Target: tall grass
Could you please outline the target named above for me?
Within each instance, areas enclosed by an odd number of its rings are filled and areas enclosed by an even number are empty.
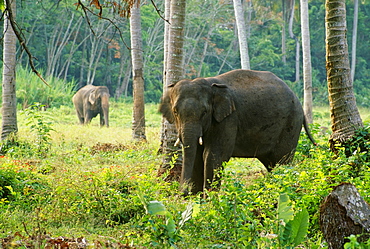
[[[312,132],[320,146],[314,148],[303,133],[300,140],[295,159],[292,164],[279,166],[269,174],[257,159],[233,159],[225,165],[225,171],[221,188],[217,191],[210,191],[206,200],[198,196],[184,197],[180,195],[178,182],[166,182],[156,174],[163,157],[157,153],[159,146],[161,117],[155,104],[147,104],[145,108],[147,143],[137,142],[131,140],[132,104],[110,101],[110,127],[99,128],[99,118],[94,118],[89,126],[79,126],[69,94],[61,94],[66,98],[61,98],[44,111],[39,111],[36,116],[44,120],[43,125],[50,125],[52,129],[44,129],[50,136],[50,148],[43,154],[39,154],[38,133],[27,124],[29,118],[21,111],[18,116],[19,136],[18,145],[10,150],[5,156],[0,158],[0,242],[11,241],[10,246],[14,247],[32,244],[35,248],[50,246],[50,237],[77,238],[82,237],[88,241],[88,246],[100,245],[104,247],[145,248],[279,248],[278,228],[282,224],[277,218],[277,207],[280,194],[286,194],[292,202],[292,210],[306,209],[309,214],[309,231],[299,248],[326,248],[318,223],[318,209],[323,198],[338,184],[345,181],[354,183],[366,200],[370,201],[370,173],[368,164],[364,162],[359,173],[354,174],[352,166],[355,161],[361,159],[355,155],[349,159],[342,156],[334,158],[328,147],[330,131],[329,110],[325,107],[315,108],[314,115],[316,124],[312,126]],[[160,204],[167,209],[153,215],[148,211],[148,203]],[[184,219],[189,204],[192,208],[192,216]],[[365,121],[370,113],[365,109],[360,109]]]
[[[27,68],[17,67],[16,75],[17,75],[16,83],[17,87],[16,93],[17,97],[17,104],[20,109],[23,109],[35,103],[40,103],[48,108],[51,107],[59,107],[63,105],[71,106],[71,99],[74,93],[75,82],[65,82],[61,79],[50,77],[45,79],[49,85],[49,86],[43,83],[37,75]]]

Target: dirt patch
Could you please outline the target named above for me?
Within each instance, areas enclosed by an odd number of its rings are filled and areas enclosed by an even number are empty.
[[[84,248],[108,248],[131,249],[136,248],[131,246],[130,245],[118,242],[113,242],[110,240],[98,240],[91,242],[87,241],[84,237],[76,238],[72,238],[60,237],[54,238],[48,235],[43,234],[31,236],[23,236],[17,231],[14,235],[10,235],[4,238],[0,238],[0,248],[46,248],[50,249],[55,248],[77,248],[75,249]]]
[[[91,151],[89,152],[93,155],[102,152],[112,152],[123,151],[128,149],[125,145],[121,144],[103,143],[98,143],[91,147]]]

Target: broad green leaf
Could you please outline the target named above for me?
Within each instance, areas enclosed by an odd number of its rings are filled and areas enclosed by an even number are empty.
[[[0,0],[0,10],[3,11],[5,10],[5,7],[4,0]]]
[[[293,235],[292,229],[293,231],[292,225],[292,221],[290,221],[282,228],[283,230],[284,231],[280,234],[279,235],[279,239],[281,246],[289,245],[293,240],[292,233]]]
[[[293,219],[293,211],[290,205],[290,201],[288,195],[284,193],[279,196],[278,209],[278,220],[282,220],[286,223]]]
[[[167,215],[168,213],[165,206],[160,202],[158,201],[150,201],[147,205],[147,210],[149,214],[154,215]]]
[[[305,209],[303,209],[303,210],[297,213],[296,214],[293,220],[291,221],[292,225],[292,237],[294,238],[293,243],[294,246],[298,246],[304,239],[307,234],[309,221],[309,215],[307,210]]]
[[[174,235],[176,231],[176,227],[175,222],[172,218],[168,218],[166,222],[166,229],[168,233],[169,237],[173,238],[173,234]]]

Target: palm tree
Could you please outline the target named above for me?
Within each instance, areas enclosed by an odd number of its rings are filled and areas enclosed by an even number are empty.
[[[302,41],[303,63],[303,71],[304,93],[304,110],[306,118],[308,123],[313,123],[312,108],[312,71],[311,62],[310,39],[309,25],[308,4],[308,0],[300,0],[301,12],[301,23]]]
[[[180,80],[183,76],[183,49],[184,39],[185,17],[186,0],[173,0],[165,2],[170,2],[170,17],[164,19],[169,19],[168,41],[167,53],[165,57],[167,61],[164,61],[165,69],[164,76],[165,74],[164,90],[165,92],[167,86]],[[181,148],[177,145],[175,145],[177,138],[176,126],[163,119],[163,123],[161,133],[161,137],[162,141],[161,150],[164,155],[162,164],[159,170],[159,174],[161,174],[172,166],[173,166],[170,176],[174,179],[179,179],[181,174],[182,156]]]
[[[355,72],[356,62],[356,57],[357,39],[357,34],[358,18],[358,14],[359,4],[358,0],[354,0],[354,15],[353,26],[352,43],[351,68],[351,79],[353,83],[354,81]]]
[[[10,19],[15,18],[16,4],[16,0],[9,0],[5,1],[6,7],[4,18],[4,29],[3,52],[3,77],[2,100],[3,98],[2,107],[2,128],[1,139],[3,140],[7,139],[11,134],[15,134],[18,130],[17,126],[16,93],[16,76],[15,72],[16,62],[16,44],[17,38],[12,26]]]
[[[325,20],[326,28],[326,63],[329,97],[331,117],[332,134],[329,140],[332,151],[336,151],[336,145],[344,145],[354,135],[356,130],[362,127],[363,125],[359,112],[356,105],[356,100],[353,91],[353,84],[351,79],[349,61],[347,40],[346,37],[346,9],[345,0],[326,0],[326,16]]]
[[[140,1],[136,1],[133,5],[131,9],[130,23],[131,41],[132,72],[133,78],[133,98],[134,102],[133,107],[133,114],[132,133],[133,139],[138,140],[146,140],[145,129],[145,112],[144,89],[143,66],[143,52],[142,47],[141,24]]]
[[[247,34],[245,25],[243,9],[242,5],[241,0],[233,0],[236,23],[238,34],[239,46],[241,62],[241,68],[244,69],[250,69],[249,53],[248,52]]]
[[[289,16],[289,25],[288,29],[290,38],[294,39],[296,44],[296,49],[295,66],[296,64],[295,73],[295,82],[299,82],[300,78],[300,42],[298,38],[293,32],[293,24],[295,8],[295,0],[288,0],[287,5],[289,6],[287,7],[290,11]]]

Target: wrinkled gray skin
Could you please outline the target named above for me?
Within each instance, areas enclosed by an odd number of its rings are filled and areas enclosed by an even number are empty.
[[[93,118],[100,114],[100,127],[105,125],[109,128],[109,89],[105,86],[99,86],[87,85],[78,90],[77,92],[72,98],[80,124],[89,124]]]
[[[214,171],[222,167],[222,163],[228,161],[232,157],[258,158],[270,172],[277,163],[282,164],[290,162],[293,157],[303,124],[310,139],[314,143],[313,139],[308,131],[302,107],[296,96],[282,80],[270,72],[246,70],[235,70],[218,76],[209,78],[199,78],[192,80],[182,80],[177,83],[168,86],[162,99],[159,109],[165,118],[171,123],[175,122],[180,141],[182,142],[184,155],[181,179],[182,186],[189,185],[193,194],[205,188],[209,189],[214,177]],[[188,194],[188,189],[184,189],[184,194]],[[202,142],[198,139],[202,136]]]

